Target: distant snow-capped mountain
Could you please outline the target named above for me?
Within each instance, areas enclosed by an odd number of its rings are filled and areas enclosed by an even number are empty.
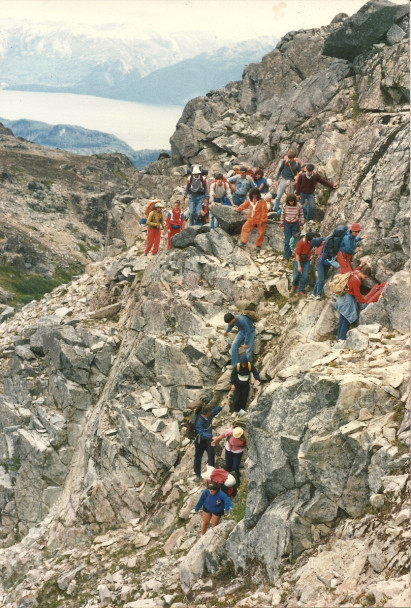
[[[224,86],[227,82],[240,79],[245,65],[258,61],[275,46],[276,38],[267,36],[215,49],[218,39],[198,32],[185,32],[169,37],[157,36],[141,40],[133,40],[105,37],[99,32],[94,37],[90,34],[70,32],[62,27],[56,25],[48,29],[44,27],[34,31],[31,26],[24,24],[17,27],[0,30],[0,55],[1,87],[18,90],[75,93],[160,105],[182,105],[192,98],[206,93],[210,90]]]

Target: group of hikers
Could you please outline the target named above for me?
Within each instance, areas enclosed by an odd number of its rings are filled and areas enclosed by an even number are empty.
[[[239,248],[245,248],[252,230],[257,228],[256,250],[261,251],[268,219],[278,217],[284,236],[284,261],[293,258],[293,273],[290,294],[305,298],[307,279],[313,257],[315,259],[316,281],[310,299],[321,299],[325,282],[331,269],[338,271],[330,284],[330,290],[338,296],[335,306],[339,314],[337,333],[337,342],[345,342],[350,325],[357,320],[359,305],[365,306],[378,300],[386,283],[375,285],[365,297],[361,292],[361,283],[370,277],[372,271],[364,258],[355,269],[352,265],[353,257],[360,252],[360,242],[368,236],[360,236],[361,226],[356,221],[350,226],[338,225],[328,237],[312,230],[305,230],[305,224],[314,218],[314,193],[318,182],[331,190],[337,188],[339,183],[332,183],[323,178],[310,163],[304,165],[291,149],[281,162],[273,182],[265,177],[263,169],[252,170],[245,166],[235,167],[226,177],[218,172],[210,182],[199,165],[193,166],[186,181],[184,200],[188,199],[188,215],[178,200],[163,220],[163,203],[159,200],[150,201],[151,207],[146,214],[147,230],[147,242],[145,253],[157,254],[162,231],[167,227],[167,249],[171,248],[171,238],[182,230],[188,221],[191,226],[209,222],[211,230],[218,227],[218,221],[213,212],[218,204],[231,206],[239,213],[247,211],[247,216],[242,228],[238,244]],[[202,534],[206,532],[210,523],[212,527],[217,525],[222,515],[232,509],[232,486],[239,483],[241,458],[247,443],[247,435],[244,421],[251,384],[259,385],[259,372],[252,363],[255,337],[255,329],[252,315],[246,311],[241,314],[225,313],[224,320],[226,324],[225,336],[235,328],[239,331],[231,346],[230,398],[228,402],[234,419],[232,426],[219,435],[213,436],[213,418],[219,414],[227,403],[213,407],[209,401],[194,409],[193,435],[195,448],[194,461],[194,474],[197,481],[201,480],[201,461],[206,451],[208,464],[207,485],[195,507],[196,513],[203,509]],[[224,451],[224,469],[215,469],[215,446],[222,439],[226,440]],[[243,347],[246,353],[240,356],[239,347]]]

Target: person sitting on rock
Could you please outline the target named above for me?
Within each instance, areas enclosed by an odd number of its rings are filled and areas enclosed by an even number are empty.
[[[229,472],[235,471],[237,480],[239,483],[239,472],[241,461],[245,448],[248,444],[246,431],[240,427],[233,427],[225,431],[219,435],[213,438],[212,445],[214,445],[223,438],[227,438],[227,441],[225,445],[225,470]]]
[[[291,256],[290,240],[292,236],[296,236],[298,232],[302,232],[304,225],[304,215],[302,207],[298,202],[295,194],[288,194],[286,198],[286,202],[283,206],[280,218],[281,229],[284,233],[284,259],[288,260]]]
[[[277,212],[280,206],[282,197],[288,186],[289,194],[294,193],[294,182],[298,174],[301,170],[301,164],[298,158],[297,160],[295,151],[289,150],[285,158],[281,163],[276,175],[274,183],[277,190],[277,194],[274,207],[274,211]]]
[[[225,179],[221,173],[217,173],[214,180],[210,183],[209,188],[210,203],[209,208],[210,228],[213,229],[219,225],[218,221],[214,218],[213,211],[217,203],[234,206],[231,190],[228,182],[223,180]]]
[[[319,183],[329,188],[334,189],[338,188],[338,183],[333,184],[320,176],[318,172],[314,172],[314,164],[307,164],[303,170],[298,174],[295,183],[295,193],[302,206],[306,205],[308,210],[307,221],[312,220],[314,215],[314,193],[317,183]]]
[[[181,208],[181,205],[179,201],[176,201],[173,206],[173,207],[168,213],[166,218],[167,234],[167,250],[170,250],[171,246],[171,238],[175,235],[179,233],[184,227],[185,218],[184,213]]]
[[[336,259],[340,267],[339,271],[341,275],[352,271],[351,260],[354,254],[359,252],[360,248],[357,244],[364,238],[366,238],[366,234],[364,237],[360,237],[359,234],[361,230],[361,227],[359,223],[353,223],[342,239],[339,250],[337,254]]]
[[[255,188],[256,184],[250,175],[247,175],[247,167],[241,165],[240,170],[240,175],[235,175],[229,178],[227,182],[235,184],[235,191],[233,195],[233,201],[236,206],[240,205],[246,200],[248,192],[250,188]]]
[[[311,251],[312,249],[311,242],[315,237],[319,237],[319,233],[308,232],[298,240],[295,251],[294,267],[291,292],[297,291],[297,295],[304,297],[306,296],[305,287],[311,260]]]
[[[245,413],[250,390],[250,386],[253,376],[255,385],[259,385],[260,381],[259,373],[254,365],[243,355],[237,364],[232,369],[230,380],[233,393],[233,412],[242,415]]]
[[[360,266],[353,271],[348,281],[346,292],[337,298],[336,305],[336,310],[340,313],[337,330],[337,338],[339,342],[344,342],[351,324],[357,320],[358,316],[358,303],[363,304],[367,302],[366,297],[362,296],[360,289],[362,281],[368,278],[371,274],[371,268],[366,265],[362,267]]]
[[[259,168],[255,171],[255,178],[254,180],[257,188],[260,190],[261,194],[266,194],[268,191],[268,182],[266,178],[264,177],[264,173],[263,169]]]
[[[203,205],[208,205],[208,198],[209,194],[207,181],[203,176],[199,165],[193,166],[191,175],[187,180],[186,186],[184,194],[184,198],[189,197],[189,217],[190,225],[200,225],[200,216],[202,211]]]
[[[203,515],[201,529],[201,536],[206,533],[211,520],[211,527],[213,528],[218,525],[219,522],[222,515],[224,515],[224,511],[228,514],[234,506],[229,497],[220,489],[220,485],[213,481],[209,481],[207,489],[204,489],[194,509],[197,514],[203,507]]]
[[[165,229],[164,219],[162,211],[163,207],[162,203],[158,202],[154,204],[154,209],[149,213],[147,220],[147,242],[145,250],[144,255],[148,255],[148,254],[152,248],[152,255],[156,255],[158,252],[160,243],[161,235],[161,228]]]
[[[195,423],[195,438],[194,443],[195,447],[194,464],[194,470],[196,481],[200,481],[201,467],[201,463],[204,452],[207,452],[208,460],[208,465],[215,467],[215,452],[214,448],[211,444],[213,436],[212,423],[213,418],[221,412],[223,408],[220,405],[214,408],[209,404],[202,407],[201,413],[197,415]]]
[[[226,329],[223,333],[226,335],[236,326],[239,330],[237,335],[233,342],[231,349],[231,364],[234,368],[239,362],[239,349],[242,345],[246,350],[247,360],[251,362],[254,348],[255,334],[255,328],[249,317],[244,314],[238,315],[234,315],[231,313],[226,313],[224,316],[224,321],[228,324]]]
[[[256,187],[249,190],[249,196],[245,202],[235,209],[238,212],[248,209],[248,213],[246,221],[242,227],[240,238],[239,246],[244,248],[247,244],[250,232],[257,227],[258,235],[256,242],[256,250],[261,252],[261,248],[264,238],[267,221],[267,205],[265,199],[261,198],[261,192]]]

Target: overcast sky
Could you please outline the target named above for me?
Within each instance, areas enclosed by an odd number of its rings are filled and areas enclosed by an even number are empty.
[[[110,25],[104,28],[106,35],[112,27],[116,29],[118,36],[141,38],[154,33],[165,34],[173,32],[190,30],[194,31],[203,30],[210,32],[211,37],[216,31],[230,39],[242,40],[260,35],[272,35],[280,37],[289,31],[317,27],[328,24],[337,13],[345,12],[351,15],[365,4],[365,0],[0,0],[1,9],[0,18],[25,19],[35,22],[46,21],[55,21],[92,26]]]

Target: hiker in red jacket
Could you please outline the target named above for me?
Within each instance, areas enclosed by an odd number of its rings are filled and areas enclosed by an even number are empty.
[[[167,238],[167,250],[169,250],[171,246],[171,239],[174,235],[179,233],[184,227],[184,222],[185,220],[183,211],[182,211],[180,202],[176,201],[173,206],[173,207],[168,213],[166,219],[166,224],[168,233]]]
[[[335,189],[338,187],[338,183],[332,183],[320,176],[318,172],[314,172],[314,164],[307,164],[303,170],[298,173],[295,183],[295,194],[302,205],[306,204],[308,211],[307,221],[313,220],[314,210],[314,192],[317,184],[319,183],[331,189]]]
[[[360,266],[353,271],[348,281],[345,293],[337,298],[336,305],[336,309],[340,315],[337,330],[337,338],[339,342],[345,341],[351,324],[357,320],[358,316],[358,303],[363,304],[367,301],[366,297],[362,296],[360,289],[362,281],[369,277],[371,273],[370,267],[366,265],[362,267]]]

